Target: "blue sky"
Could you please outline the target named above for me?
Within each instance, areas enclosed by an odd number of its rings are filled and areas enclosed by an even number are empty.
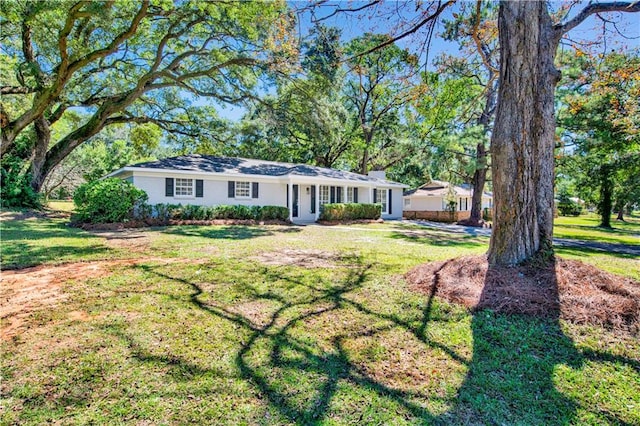
[[[415,2],[404,2],[386,1],[377,10],[360,13],[339,13],[321,22],[325,25],[339,27],[342,31],[342,39],[346,42],[367,32],[397,34],[401,33],[404,29],[396,27],[399,20],[407,21],[415,17]],[[619,50],[640,49],[640,13],[612,13],[604,16],[608,21],[605,43],[592,47],[601,50]],[[460,7],[456,5],[443,13],[437,24],[427,51],[426,46],[427,35],[424,30],[398,42],[400,46],[408,49],[413,52],[422,52],[421,60],[432,70],[432,60],[443,52],[454,55],[460,54],[457,43],[444,41],[439,35],[443,29],[442,21],[452,18],[452,14]],[[603,31],[602,21],[595,16],[591,16],[568,34],[570,40],[566,43],[588,43],[598,39],[602,39]],[[329,1],[315,12],[316,18],[325,17],[338,7],[345,8],[356,8],[367,3],[360,1]],[[226,106],[217,108],[222,117],[235,121],[240,119],[246,110],[242,107]],[[299,14],[300,19],[299,28],[303,37],[313,25],[311,12]],[[291,8],[301,8],[310,3],[302,1],[289,1]],[[572,9],[571,16],[575,15],[585,5],[578,5]],[[551,2],[552,7],[557,7],[560,2]],[[619,29],[623,36],[616,33],[615,26]]]

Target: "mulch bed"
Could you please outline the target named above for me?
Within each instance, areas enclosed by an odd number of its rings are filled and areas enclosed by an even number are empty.
[[[384,220],[380,218],[381,219],[371,219],[349,220],[337,220],[333,221],[325,220],[319,220],[315,223],[322,225],[329,226],[342,225],[365,224],[380,223],[384,223]]]
[[[545,267],[524,266],[502,267],[489,267],[486,256],[468,256],[440,262],[434,262],[421,265],[408,272],[405,277],[414,289],[431,295],[435,295],[455,303],[461,304],[473,310],[489,309],[506,314],[521,314],[547,318],[560,318],[574,323],[595,325],[636,334],[640,333],[640,282],[606,272],[580,261],[557,258],[553,264]]]
[[[110,231],[127,229],[132,228],[140,228],[156,226],[191,225],[205,226],[214,225],[244,225],[248,226],[255,225],[291,225],[289,221],[271,220],[266,220],[262,221],[254,220],[223,219],[213,220],[165,220],[149,219],[151,220],[140,221],[132,220],[132,221],[112,223],[71,223],[71,226],[77,227],[89,231],[94,231],[105,230]]]

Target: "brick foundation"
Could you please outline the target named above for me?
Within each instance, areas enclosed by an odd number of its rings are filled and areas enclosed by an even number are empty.
[[[444,222],[451,223],[470,218],[470,211],[457,211],[453,212],[443,211],[404,211],[402,216],[406,219],[420,219],[439,222]]]

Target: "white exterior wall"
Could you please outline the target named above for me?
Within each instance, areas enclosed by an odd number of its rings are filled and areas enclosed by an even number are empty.
[[[208,206],[221,205],[260,205],[287,206],[287,187],[290,181],[283,179],[274,179],[258,177],[221,177],[199,174],[163,172],[133,172],[133,176],[128,173],[121,177],[129,176],[135,186],[147,192],[149,204],[163,204],[204,205]],[[311,182],[298,182],[294,180],[290,183],[299,185],[299,215],[297,219],[303,221],[314,221],[316,214],[311,212],[311,196],[306,191],[306,187],[316,186],[319,195],[319,186],[325,183]],[[259,182],[259,198],[228,198],[228,184],[228,180],[251,182]],[[193,196],[175,196],[166,197],[165,192],[165,178],[182,179],[194,179]],[[376,187],[379,191],[392,189],[392,214],[383,214],[382,219],[401,219],[403,214],[403,188]],[[346,187],[358,187],[358,203],[373,203],[373,187],[367,186],[358,186],[351,182],[345,182],[341,186],[339,181],[328,181],[326,186],[339,186],[343,188],[343,197],[346,196]],[[203,183],[203,197],[195,197],[195,179],[201,179]],[[319,211],[319,200],[316,200],[316,210]]]
[[[203,205],[209,206],[218,205],[261,205],[286,206],[286,184],[275,182],[265,182],[258,179],[235,179],[235,181],[259,182],[259,198],[228,198],[228,179],[208,179],[201,175],[195,176],[167,173],[160,176],[143,176],[134,174],[134,185],[147,193],[149,197],[148,204],[155,204],[161,203]],[[189,197],[175,196],[169,197],[165,196],[165,178],[186,178],[203,180],[203,197],[195,197],[195,182],[194,185],[194,196]]]
[[[404,209],[410,211],[443,211],[443,198],[438,196],[416,197],[418,196],[406,196],[411,200],[411,204]]]
[[[493,207],[492,198],[490,197],[482,197],[482,207],[483,209],[487,208],[491,209]]]
[[[403,215],[403,190],[400,188],[384,188],[384,190],[392,189],[391,208],[392,214],[383,214],[382,217],[384,219],[401,219]]]

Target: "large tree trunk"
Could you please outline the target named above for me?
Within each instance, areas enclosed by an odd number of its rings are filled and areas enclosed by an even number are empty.
[[[473,189],[471,214],[467,224],[471,226],[480,226],[483,224],[482,219],[482,197],[484,190],[488,168],[488,154],[485,147],[484,141],[477,144],[476,151],[476,167],[472,181]],[[490,125],[492,115],[495,108],[497,86],[494,80],[490,75],[483,111],[478,120],[477,124],[483,127],[486,135],[491,131]],[[489,69],[489,74],[493,71]]]
[[[613,207],[613,182],[611,174],[611,166],[607,164],[601,166],[600,171],[600,200],[598,204],[598,210],[601,216],[601,220],[600,227],[611,228],[611,215]]]
[[[484,143],[477,143],[476,154],[476,169],[474,173],[472,184],[473,184],[472,202],[472,206],[469,220],[467,222],[468,226],[482,226],[482,197],[486,180],[487,166],[487,155]]]
[[[535,256],[552,254],[554,165],[554,90],[560,76],[553,63],[560,33],[554,30],[545,2],[529,1],[502,1],[499,10],[499,30],[501,59],[497,114],[491,140],[492,172],[494,195],[494,225],[488,255],[491,264],[518,264]]]
[[[30,167],[31,185],[35,192],[40,192],[42,186],[45,180],[47,172],[44,169],[47,153],[50,144],[51,134],[49,123],[43,115],[40,115],[34,122],[34,127],[36,140]]]

